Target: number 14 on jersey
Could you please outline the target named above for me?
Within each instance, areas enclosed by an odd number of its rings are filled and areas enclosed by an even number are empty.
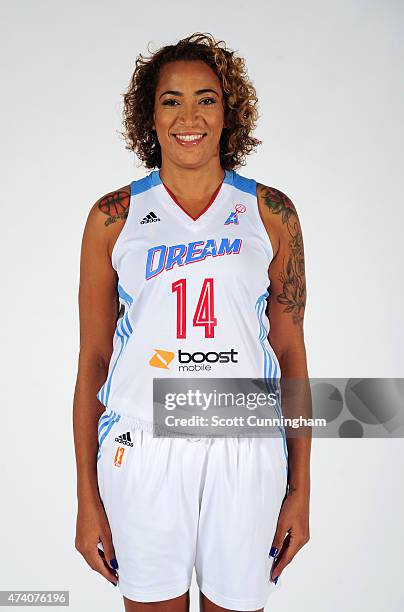
[[[214,329],[217,324],[217,320],[214,315],[214,278],[205,278],[200,293],[193,317],[193,326],[198,327],[203,327],[205,331],[205,338],[214,338]],[[187,305],[186,284],[186,279],[182,278],[172,283],[172,292],[176,294],[177,301],[176,333],[177,338],[186,338],[187,325],[186,316]]]

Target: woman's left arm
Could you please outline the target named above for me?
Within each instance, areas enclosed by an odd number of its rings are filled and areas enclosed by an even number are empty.
[[[274,255],[268,271],[270,284],[267,313],[270,323],[269,341],[279,360],[282,379],[308,379],[308,375],[303,326],[303,322],[306,302],[306,286],[304,252],[302,232],[295,206],[285,194],[274,188],[258,184],[257,191],[260,212],[263,222],[271,241]],[[304,437],[291,437],[287,438],[288,456],[288,481],[287,492],[279,515],[277,527],[273,542],[273,550],[276,561],[273,566],[271,576],[272,580],[276,580],[301,547],[309,541],[310,462],[311,436],[306,433]]]

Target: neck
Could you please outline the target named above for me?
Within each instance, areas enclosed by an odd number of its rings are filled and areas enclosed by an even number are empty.
[[[203,168],[192,169],[175,166],[168,166],[163,164],[159,173],[162,181],[169,191],[175,195],[178,200],[186,201],[189,203],[196,203],[203,202],[213,194],[218,188],[224,179],[225,172],[221,166],[216,164],[214,168],[205,165]]]

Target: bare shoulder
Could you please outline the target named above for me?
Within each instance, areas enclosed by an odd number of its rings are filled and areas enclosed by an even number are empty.
[[[104,243],[110,257],[115,243],[128,215],[130,203],[130,184],[129,184],[111,191],[99,197],[91,207],[88,215],[87,224],[88,233],[96,239]]]
[[[103,365],[108,363],[111,353],[111,338],[115,329],[119,305],[116,274],[111,261],[111,250],[115,236],[123,227],[128,211],[130,200],[130,192],[128,186],[114,190],[98,198],[89,210],[83,234],[80,259],[79,305],[80,317],[80,350],[86,351],[93,356],[97,357]]]
[[[291,199],[283,192],[276,188],[257,182],[257,198],[260,215],[270,238],[273,247],[274,257],[279,250],[282,237],[291,233],[300,232],[300,225],[297,211],[295,206]]]

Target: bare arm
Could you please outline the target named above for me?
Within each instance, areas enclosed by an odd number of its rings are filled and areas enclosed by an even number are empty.
[[[276,189],[261,185],[260,196],[265,225],[275,243],[274,256],[269,269],[271,287],[267,311],[270,322],[269,341],[278,357],[283,378],[308,378],[303,325],[306,300],[306,285],[303,238],[300,224],[295,206],[287,196]],[[290,466],[289,494],[300,491],[306,494],[309,487],[309,459],[311,442],[310,438],[289,438],[288,443]]]
[[[273,246],[274,257],[269,268],[270,290],[267,313],[270,321],[269,341],[278,358],[283,377],[289,379],[307,379],[308,375],[303,325],[306,300],[306,288],[304,250],[301,227],[295,207],[289,198],[279,190],[259,184],[257,190],[261,215]],[[288,483],[288,497],[295,498],[299,524],[296,530],[298,542],[294,543],[298,549],[309,540],[308,516],[309,512],[311,436],[304,437],[292,437],[287,440],[289,460]],[[278,566],[278,576],[287,563]],[[284,534],[278,534],[277,538],[282,542]],[[285,521],[280,528],[282,532],[286,525]],[[285,561],[289,563],[293,555]]]
[[[124,223],[124,218],[115,218],[108,203],[116,199],[116,192],[103,197],[93,205],[89,213],[84,230],[81,249],[79,294],[80,342],[77,377],[73,402],[73,426],[77,473],[78,519],[101,507],[98,489],[96,461],[98,446],[98,420],[105,407],[96,399],[96,393],[105,380],[112,351],[112,341],[118,315],[117,275],[111,264],[110,254],[113,245]],[[78,526],[76,546],[93,568],[99,571],[101,566],[95,567],[94,556],[100,533],[94,547],[94,535],[89,533],[88,520],[84,519]],[[119,190],[124,203],[129,204],[129,187]],[[104,550],[107,555],[108,543]]]

